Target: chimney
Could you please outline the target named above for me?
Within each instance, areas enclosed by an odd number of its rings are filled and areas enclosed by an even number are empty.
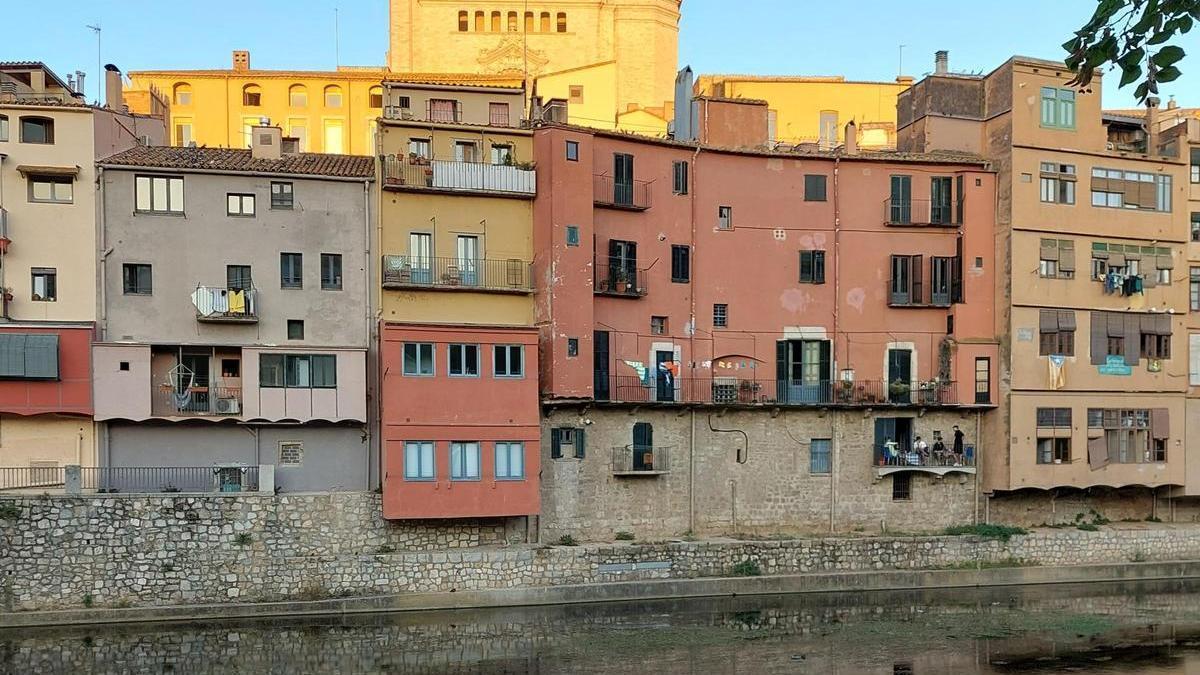
[[[252,127],[251,150],[253,159],[264,159],[277,160],[281,158],[283,146],[282,139],[282,131],[280,127],[263,125]]]
[[[1178,104],[1173,95],[1172,94],[1167,104],[1167,110],[1174,110],[1178,108]]]
[[[45,70],[35,67],[30,73],[30,87],[33,93],[38,94],[44,93],[46,88]]]
[[[1145,122],[1147,134],[1146,149],[1146,154],[1159,154],[1159,141],[1160,133],[1158,127],[1158,107],[1161,100],[1157,97],[1149,97],[1147,101],[1146,122]]]
[[[120,70],[113,64],[107,64],[104,69],[105,71],[105,105],[110,109],[116,111],[124,111],[122,88],[122,75]]]
[[[686,66],[678,72],[675,82],[675,87],[673,107],[672,136],[675,140],[686,141],[695,141],[697,136],[695,121],[693,117],[694,77],[693,72],[690,66]]]
[[[843,150],[846,155],[858,155],[857,136],[857,127],[855,122],[852,120],[846,124],[844,132],[844,143]]]
[[[233,71],[238,72],[250,71],[250,53],[246,50],[234,50],[232,53]]]
[[[76,93],[82,96],[85,94],[85,73],[82,71],[76,71]]]
[[[947,50],[940,50],[935,53],[935,74],[943,75],[949,73],[949,63],[948,65],[949,54]]]

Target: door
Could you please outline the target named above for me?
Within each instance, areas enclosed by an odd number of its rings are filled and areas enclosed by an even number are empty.
[[[210,380],[209,371],[210,355],[206,353],[183,353],[180,357],[180,364],[191,373],[185,375],[183,370],[178,371],[175,390],[178,397],[176,403],[180,412],[205,413],[210,412]]]
[[[653,431],[651,423],[637,422],[633,428],[633,444],[632,471],[653,471]]]
[[[458,273],[462,284],[473,286],[480,284],[479,273],[479,237],[471,235],[458,235],[457,240],[457,251],[458,257],[457,261]]]
[[[609,290],[615,290],[619,292],[627,292],[629,288],[635,287],[637,280],[637,246],[636,242],[618,240],[609,240]]]
[[[819,114],[819,133],[820,147],[823,149],[832,149],[837,146],[838,126],[838,113],[835,111],[824,111]]]
[[[891,180],[891,193],[889,205],[889,222],[895,224],[911,224],[911,176],[901,175],[892,175]]]
[[[413,283],[426,284],[432,283],[432,235],[428,233],[410,233],[409,264]]]
[[[594,331],[593,339],[594,359],[594,399],[602,401],[610,400],[609,332],[605,331]]]
[[[950,177],[933,177],[931,181],[931,204],[930,223],[937,225],[952,224],[952,181]]]
[[[655,352],[656,392],[656,400],[662,402],[675,401],[675,377],[665,364],[674,364],[674,355],[672,351],[659,350]]]
[[[933,257],[931,261],[931,297],[933,305],[948,306],[951,301],[953,258],[947,257]]]
[[[252,287],[251,266],[247,265],[227,265],[227,288],[231,291],[249,291]]]
[[[912,418],[895,418],[877,417],[875,421],[875,461],[877,465],[912,465],[919,464],[919,458],[915,458],[911,455],[912,443]]]
[[[911,403],[912,365],[912,351],[905,349],[888,349],[888,400],[893,403]]]
[[[777,365],[778,392],[783,402],[800,403],[816,403],[829,402],[831,395],[831,351],[830,342],[826,340],[791,340],[778,343],[777,359],[782,359]]]
[[[478,163],[479,159],[479,147],[477,143],[469,141],[456,141],[454,146],[455,150],[455,161],[460,162]]]
[[[910,265],[911,261],[908,256],[892,256],[891,286],[890,293],[890,301],[892,305],[906,305],[911,304],[911,280]]]
[[[628,154],[614,153],[614,204],[628,206],[633,205],[633,156]]]

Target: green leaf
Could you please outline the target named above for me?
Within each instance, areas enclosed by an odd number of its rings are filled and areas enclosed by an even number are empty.
[[[1122,88],[1136,81],[1141,78],[1143,72],[1141,67],[1137,65],[1126,66],[1122,65],[1122,77],[1118,86]]]
[[[1164,83],[1171,82],[1179,78],[1182,74],[1178,68],[1174,66],[1169,66],[1159,70],[1156,76],[1156,81]]]
[[[1168,45],[1157,52],[1152,58],[1155,65],[1163,68],[1170,66],[1184,58],[1186,54],[1182,48],[1174,45]]]

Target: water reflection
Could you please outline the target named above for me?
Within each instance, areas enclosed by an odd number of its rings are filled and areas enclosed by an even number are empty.
[[[221,673],[599,673],[804,673],[918,675],[989,673],[1200,673],[1200,580],[1046,587],[749,597],[538,608],[357,616],[211,624],[114,626],[0,632],[0,673]]]

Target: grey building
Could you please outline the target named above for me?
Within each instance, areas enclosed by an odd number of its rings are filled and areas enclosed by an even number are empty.
[[[293,153],[277,127],[255,127],[251,149],[140,147],[109,158],[100,164],[99,293],[98,342],[93,349],[96,420],[103,423],[98,452],[102,465],[120,467],[275,465],[275,483],[281,491],[364,490],[379,483],[368,409],[368,357],[374,334],[370,249],[374,228],[373,157]]]

